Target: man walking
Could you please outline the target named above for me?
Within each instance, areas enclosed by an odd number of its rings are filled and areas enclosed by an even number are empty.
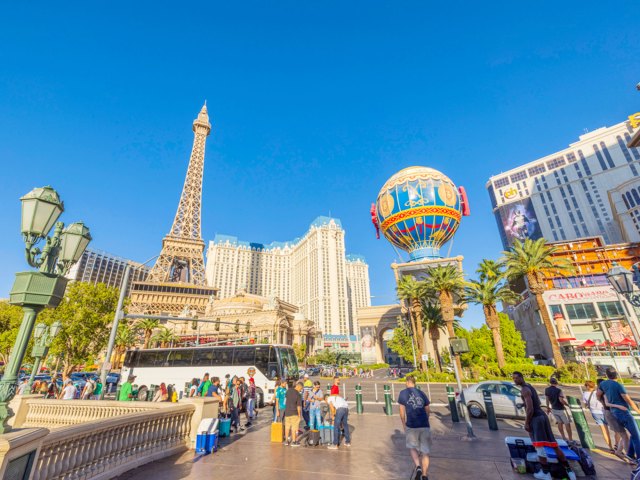
[[[637,463],[640,458],[640,433],[633,417],[630,412],[630,408],[640,414],[640,410],[628,394],[624,386],[616,380],[618,376],[617,371],[612,367],[607,367],[606,372],[607,380],[603,381],[599,386],[597,393],[598,399],[604,404],[609,407],[612,415],[629,433],[630,437],[629,446],[627,455]]]
[[[566,409],[569,405],[562,391],[558,386],[558,381],[554,376],[549,379],[550,386],[545,389],[546,405],[548,414],[552,415],[555,421],[563,440],[568,441],[573,441],[570,416],[567,413]],[[565,427],[566,429],[566,436],[565,433]]]
[[[348,422],[348,417],[349,409],[347,401],[339,395],[332,395],[334,394],[325,397],[330,409],[334,422],[333,443],[328,448],[333,450],[338,449],[340,442],[341,429],[345,439],[345,447],[351,447],[351,440]]]
[[[303,382],[297,382],[294,386],[290,385],[286,393],[285,404],[285,416],[284,420],[285,430],[285,438],[292,447],[297,447],[301,445],[297,442],[298,430],[302,415],[302,399],[301,392],[303,388]]]
[[[132,394],[133,389],[132,384],[135,380],[136,377],[133,375],[129,375],[127,381],[121,385],[121,387],[118,398],[118,401],[133,401],[133,392]]]
[[[431,446],[431,436],[429,420],[430,409],[429,406],[430,402],[426,394],[420,390],[416,388],[415,378],[410,375],[406,377],[406,388],[400,392],[398,399],[398,403],[400,407],[400,416],[405,434],[406,447],[409,449],[415,465],[415,474],[413,480],[428,480],[429,457]]]
[[[198,396],[206,396],[207,393],[212,383],[209,378],[210,378],[209,373],[205,373],[203,377],[203,379],[199,386],[197,390]]]
[[[523,401],[524,401],[526,414],[525,425],[525,429],[530,435],[532,443],[536,450],[541,468],[538,472],[534,473],[534,478],[541,480],[552,480],[549,468],[546,454],[545,447],[553,448],[557,457],[558,462],[563,465],[567,473],[568,480],[576,480],[576,476],[569,465],[565,455],[559,447],[554,437],[548,417],[542,409],[540,400],[537,393],[533,387],[525,382],[522,373],[518,372],[514,372],[512,376],[514,383],[520,387]]]

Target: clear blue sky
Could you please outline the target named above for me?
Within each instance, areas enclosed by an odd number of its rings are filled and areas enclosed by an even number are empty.
[[[260,242],[291,239],[303,233],[315,216],[331,214],[342,219],[348,252],[364,254],[370,265],[371,289],[376,305],[394,301],[393,277],[389,266],[396,254],[385,240],[376,241],[368,210],[384,181],[397,170],[414,164],[443,170],[456,184],[467,187],[473,216],[463,219],[451,252],[464,255],[469,272],[484,257],[498,257],[501,247],[485,187],[487,177],[567,146],[585,130],[618,123],[640,108],[640,95],[633,87],[640,79],[636,1],[616,2],[615,8],[603,8],[600,1],[543,2],[533,5],[504,2],[337,2],[206,2],[196,5],[159,2],[6,5],[0,18],[0,218],[0,297],[7,297],[15,271],[26,269],[19,232],[19,197],[34,187],[50,184],[60,192],[66,204],[65,221],[84,220],[92,229],[94,247],[142,262],[158,253],[175,213],[192,142],[191,123],[206,98],[213,126],[207,147],[203,202],[203,234],[206,240],[221,232]],[[481,311],[472,308],[462,323],[477,325],[483,321]]]

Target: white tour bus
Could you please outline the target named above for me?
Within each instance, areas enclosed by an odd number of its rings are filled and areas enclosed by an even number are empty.
[[[221,346],[207,346],[180,348],[164,348],[127,351],[121,373],[121,382],[125,382],[129,374],[137,376],[135,382],[142,391],[143,386],[148,388],[152,385],[159,385],[163,382],[167,385],[174,384],[177,391],[181,391],[194,378],[202,379],[205,373],[209,373],[210,377],[218,377],[223,381],[226,374],[233,376],[244,377],[248,380],[248,369],[255,368],[255,379],[259,405],[272,402],[276,387],[275,378],[298,379],[298,366],[294,351],[290,346],[282,345],[256,344],[255,345]]]

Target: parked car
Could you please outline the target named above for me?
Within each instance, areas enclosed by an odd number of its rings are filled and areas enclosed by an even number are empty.
[[[599,377],[605,377],[606,375],[606,370],[609,368],[615,368],[611,365],[601,364],[597,364],[593,366],[595,366],[597,373]]]
[[[462,391],[470,415],[475,418],[480,418],[486,415],[483,394],[484,390],[490,392],[496,416],[523,418],[525,417],[525,411],[520,389],[511,382],[503,381],[484,381],[468,387]]]

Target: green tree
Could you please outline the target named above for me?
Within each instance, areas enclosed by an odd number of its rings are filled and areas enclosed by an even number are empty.
[[[299,364],[301,364],[305,362],[307,350],[307,345],[305,344],[293,344],[293,349],[296,356],[296,358]]]
[[[315,356],[315,362],[319,364],[329,365],[333,365],[337,364],[337,353],[330,349],[323,349],[318,352]]]
[[[554,256],[559,247],[547,245],[544,237],[537,240],[527,239],[523,242],[516,240],[511,249],[503,252],[503,262],[506,268],[506,273],[509,279],[513,280],[525,278],[530,291],[536,300],[537,308],[550,340],[554,360],[556,368],[561,368],[565,363],[560,351],[553,326],[543,296],[546,286],[544,280],[548,272],[557,275],[565,275],[573,272],[573,266],[565,259],[559,259]]]
[[[412,345],[413,341],[410,328],[406,325],[400,325],[393,330],[393,337],[387,341],[387,346],[404,360],[413,364],[414,358],[414,349]]]
[[[421,359],[424,352],[424,332],[422,324],[422,300],[427,296],[426,284],[410,276],[403,276],[398,282],[396,289],[398,298],[407,302],[409,309],[409,318],[411,322],[411,328],[416,340],[416,355]],[[427,366],[425,361],[421,360],[422,369],[426,370]]]
[[[94,285],[82,282],[75,282],[68,285],[64,299],[57,308],[44,310],[38,318],[45,323],[50,324],[57,320],[61,322],[62,326],[60,332],[53,341],[50,351],[51,355],[60,355],[63,363],[63,373],[70,374],[76,366],[83,364],[94,355],[105,348],[108,340],[111,322],[114,316],[119,294],[118,289],[107,286],[101,283]]]
[[[173,331],[165,327],[162,327],[153,334],[152,341],[159,343],[161,348],[166,348],[176,342],[178,338]]]
[[[0,362],[4,362],[5,366],[8,362],[10,353],[17,337],[17,335],[23,316],[23,310],[18,306],[12,305],[5,301],[0,301]]]
[[[499,313],[501,337],[502,337],[505,359],[509,362],[518,362],[527,358],[526,353],[526,343],[522,338],[521,334],[517,329],[514,323],[506,313]]]
[[[143,339],[144,337],[143,345],[143,349],[149,348],[149,345],[155,330],[160,326],[159,320],[155,319],[141,319],[135,324],[135,328],[143,333]]]
[[[121,363],[121,359],[125,352],[136,344],[138,336],[136,330],[126,323],[121,323],[118,327],[114,345],[114,355],[113,368],[116,369],[120,367]]]
[[[495,279],[502,278],[504,275],[504,268],[503,264],[499,261],[488,259],[483,259],[479,265],[476,272],[479,276],[480,280]]]
[[[427,290],[434,292],[437,296],[442,315],[450,338],[455,337],[455,317],[454,306],[456,299],[462,298],[465,284],[463,274],[456,265],[442,265],[427,269],[426,285]],[[456,355],[455,360],[460,371],[462,371],[461,367],[460,358]]]
[[[486,323],[492,333],[494,348],[496,352],[498,366],[502,369],[505,365],[505,361],[500,329],[500,320],[498,316],[497,305],[499,303],[507,304],[516,302],[519,298],[500,277],[486,277],[479,280],[469,282],[465,288],[465,301],[472,303],[477,304],[482,306]]]

